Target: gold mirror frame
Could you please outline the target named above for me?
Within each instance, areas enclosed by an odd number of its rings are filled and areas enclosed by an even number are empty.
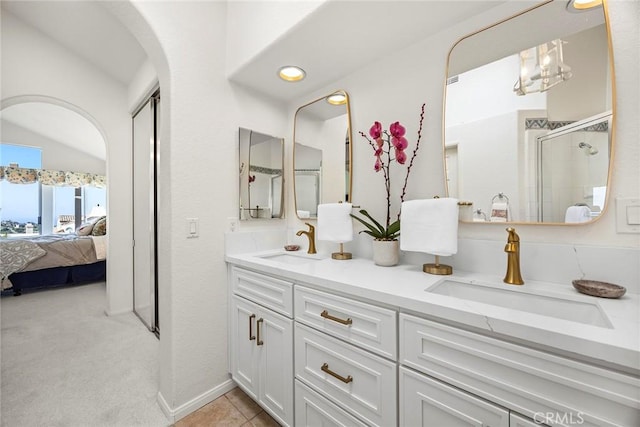
[[[284,139],[240,127],[239,133],[239,220],[278,219],[284,217],[284,184],[285,180],[284,169]],[[269,151],[275,150],[279,152],[269,156],[271,161],[262,164],[252,163],[252,148],[260,144],[271,144]],[[260,184],[267,190],[266,195],[260,194],[257,202],[251,200],[252,193],[251,184]],[[272,164],[273,159],[280,164]],[[279,177],[280,183],[275,182]],[[254,208],[253,203],[258,203]]]
[[[609,150],[608,169],[606,173],[606,193],[603,206],[599,215],[586,222],[575,223],[561,222],[519,221],[518,220],[505,222],[510,224],[561,225],[584,225],[599,220],[609,207],[615,147],[616,98],[615,77],[609,15],[607,4],[607,0],[603,0],[601,6],[607,38],[606,44],[608,52],[607,60],[608,64],[607,69],[609,74],[607,82],[610,86],[610,109]],[[461,43],[481,34],[485,36],[487,30],[491,30],[507,22],[512,23],[514,19],[524,16],[528,13],[555,2],[552,0],[548,0],[514,15],[467,35],[458,40],[451,48],[448,55],[446,73],[443,91],[443,117],[442,122],[443,144],[443,168],[446,192],[449,196],[448,169],[453,169],[447,165],[447,129],[446,125],[447,113],[447,89],[451,76],[451,61],[454,51]],[[461,220],[465,222],[479,224],[496,223],[489,221],[477,222],[470,220]],[[518,25],[525,31],[530,31],[530,25]],[[493,58],[483,63],[489,63],[499,58]],[[461,200],[461,210],[463,203],[468,203]],[[519,52],[510,52],[514,54]]]
[[[292,154],[292,174],[294,207],[297,218],[302,220],[317,219],[312,213],[309,217],[300,215],[300,204],[298,198],[298,192],[301,188],[301,184],[298,179],[305,173],[309,174],[305,176],[312,180],[319,180],[318,185],[322,188],[327,187],[327,181],[332,180],[344,182],[344,191],[329,200],[324,200],[321,193],[316,196],[317,204],[324,203],[349,202],[353,199],[352,186],[352,144],[353,139],[351,122],[350,101],[347,92],[343,90],[338,90],[312,101],[298,108],[295,114],[294,121],[293,149]],[[320,151],[321,158],[325,158],[324,152],[329,149],[333,150],[340,149],[345,152],[344,176],[339,177],[316,174],[312,171],[296,170],[296,156],[302,150],[301,146],[305,146],[307,149]],[[341,137],[337,137],[333,140],[318,147],[310,147],[298,140],[307,136],[301,128],[301,122],[303,113],[307,113],[320,123],[346,115],[346,126]],[[335,95],[344,95],[344,101],[336,103],[328,100]],[[344,111],[336,110],[344,105]],[[327,172],[323,168],[321,173]],[[312,114],[310,108],[314,108]]]

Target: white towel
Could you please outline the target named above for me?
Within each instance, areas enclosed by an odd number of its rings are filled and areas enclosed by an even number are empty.
[[[305,219],[310,218],[310,212],[305,210],[297,210],[297,214],[300,219]]]
[[[317,236],[318,240],[329,241],[337,243],[343,243],[353,240],[353,224],[350,215],[352,208],[352,203],[332,203],[330,204],[322,204],[318,205],[318,216],[317,214],[318,225]]]
[[[414,200],[402,203],[401,224],[401,237],[400,241],[402,250],[410,251],[423,252],[435,255],[448,256],[457,253],[458,215],[458,200],[453,198],[440,198],[437,199]]]
[[[591,210],[586,206],[570,206],[567,210],[565,216],[565,223],[579,223],[589,221],[591,220]]]
[[[492,203],[490,221],[493,222],[505,222],[509,220],[509,207],[508,203],[500,202]]]

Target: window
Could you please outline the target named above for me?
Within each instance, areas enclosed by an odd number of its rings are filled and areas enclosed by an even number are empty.
[[[39,234],[41,221],[40,210],[40,184],[36,182],[31,184],[14,184],[2,179],[0,183],[0,212],[1,234],[5,235],[30,233]],[[17,166],[27,168],[41,168],[42,162],[42,151],[38,148],[5,144],[0,144],[0,166]]]
[[[80,224],[86,220],[97,207],[104,212],[106,205],[106,189],[87,186],[79,187],[41,185],[40,181],[29,184],[13,183],[3,179],[0,183],[0,207],[1,235],[18,236],[29,234],[73,233]],[[38,169],[42,169],[42,151],[38,148],[29,147],[6,144],[0,144],[0,166]]]

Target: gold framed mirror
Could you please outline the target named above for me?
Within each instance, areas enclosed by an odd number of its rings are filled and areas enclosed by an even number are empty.
[[[555,224],[584,224],[599,218],[607,205],[614,145],[615,101],[614,72],[606,1],[592,8],[578,11],[565,1],[548,1],[462,38],[449,51],[444,101],[443,146],[447,193],[461,200],[462,221]]]
[[[261,133],[245,128],[239,128],[239,216],[240,220],[282,218],[284,214],[284,176],[283,172],[284,154],[284,139]]]
[[[322,203],[348,202],[352,201],[352,137],[349,96],[345,91],[340,90],[301,106],[296,112],[294,122],[293,173],[295,211],[299,219],[317,219],[317,206]]]

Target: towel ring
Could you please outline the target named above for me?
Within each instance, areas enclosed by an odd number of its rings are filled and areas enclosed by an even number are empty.
[[[506,202],[509,203],[509,199],[504,193],[500,192],[492,198],[491,202],[494,203],[496,199],[501,199],[499,200],[506,199]]]

